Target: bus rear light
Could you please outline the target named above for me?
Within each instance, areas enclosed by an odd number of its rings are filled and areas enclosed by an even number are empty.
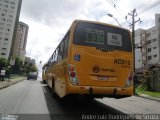
[[[126,87],[129,87],[133,85],[133,72],[130,72],[128,76],[128,78],[126,82]]]
[[[133,80],[133,73],[132,71],[129,75],[128,80],[131,81]]]
[[[73,77],[77,76],[76,75],[76,73],[74,72],[70,72],[70,76]]]
[[[74,65],[69,65],[68,68],[69,75],[71,83],[75,85],[79,84],[79,81],[77,77],[76,71]]]
[[[74,71],[74,67],[72,66],[70,66],[69,69],[69,71]]]
[[[72,84],[77,85],[79,83],[78,79],[74,77],[75,78],[72,78],[71,82],[72,80]]]

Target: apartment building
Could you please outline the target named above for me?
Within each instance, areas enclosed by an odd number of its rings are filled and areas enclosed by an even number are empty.
[[[11,56],[18,57],[23,61],[23,64],[25,60],[26,50],[27,39],[29,26],[23,22],[19,22],[18,24],[16,37],[15,41],[13,45],[14,46],[12,51],[12,48],[11,51]]]
[[[22,2],[22,0],[0,0],[0,58],[3,58],[8,59],[8,58],[10,55],[11,48],[13,47],[12,44],[13,42],[14,44],[14,38],[15,40],[17,26],[19,18],[20,11]]]
[[[155,26],[152,27],[146,30],[143,29],[139,29],[135,31],[135,42],[136,46],[135,55],[135,67],[138,68],[144,67],[152,64],[160,64],[160,14],[156,14],[155,17]]]
[[[31,64],[35,65],[36,63],[35,59],[31,59],[30,57],[25,57],[25,63],[30,64]]]

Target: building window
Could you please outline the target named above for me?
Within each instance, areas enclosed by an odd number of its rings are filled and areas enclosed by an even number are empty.
[[[8,8],[8,5],[5,5],[6,8]]]
[[[151,44],[151,40],[150,40],[146,43]]]
[[[3,30],[5,28],[1,27],[0,26],[0,30]]]
[[[13,16],[11,15],[8,16],[11,18],[13,18]]]
[[[7,43],[3,43],[3,45],[7,45]]]
[[[13,2],[10,3],[13,5],[15,5],[15,3]]]
[[[10,1],[6,0],[3,2],[10,3],[8,2]]]
[[[157,41],[156,40],[156,39],[157,38],[153,39],[153,42]]]
[[[157,57],[157,54],[155,54],[154,57]]]
[[[151,52],[151,48],[148,48],[148,52]]]
[[[13,9],[14,9],[14,6],[9,6]]]
[[[3,12],[7,12],[7,10],[5,9],[3,9]]]
[[[147,33],[146,37],[150,37],[151,35],[151,33]]]
[[[8,19],[7,18],[7,22],[12,22],[12,20]]]
[[[1,27],[2,26],[6,25],[4,23],[0,23]]]
[[[148,56],[148,60],[151,60],[152,58],[152,56]]]
[[[4,38],[5,41],[8,41],[8,38]]]
[[[5,33],[5,36],[9,36],[9,33]]]
[[[0,54],[5,56],[5,53],[2,53]]]
[[[8,50],[6,48],[2,48],[2,50]]]
[[[13,10],[9,10],[9,13],[13,13],[14,11]]]
[[[154,46],[153,49],[156,49],[157,47],[158,46]]]
[[[155,34],[156,32],[156,30],[154,30],[153,29],[152,34]]]
[[[10,25],[12,24],[7,24],[8,27],[12,26]]]
[[[5,18],[1,18],[2,21],[5,21]]]
[[[6,16],[6,14],[2,13],[2,16]]]

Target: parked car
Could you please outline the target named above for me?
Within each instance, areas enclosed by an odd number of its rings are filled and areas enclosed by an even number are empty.
[[[30,72],[27,76],[27,80],[32,79],[33,79],[37,80],[38,74],[37,72]]]

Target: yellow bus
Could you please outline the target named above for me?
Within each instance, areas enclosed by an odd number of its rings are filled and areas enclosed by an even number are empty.
[[[70,28],[62,40],[49,59],[46,65],[47,67],[46,73],[47,75],[47,83],[51,89],[53,93],[55,93],[61,98],[67,95],[80,95],[96,97],[108,97],[119,98],[128,97],[133,94],[133,57],[131,37],[129,30],[116,26],[104,23],[97,22],[91,21],[79,20],[75,20],[72,24]]]
[[[46,83],[47,77],[47,71],[46,73],[47,69],[47,64],[44,64],[42,68],[42,77],[43,83]]]

